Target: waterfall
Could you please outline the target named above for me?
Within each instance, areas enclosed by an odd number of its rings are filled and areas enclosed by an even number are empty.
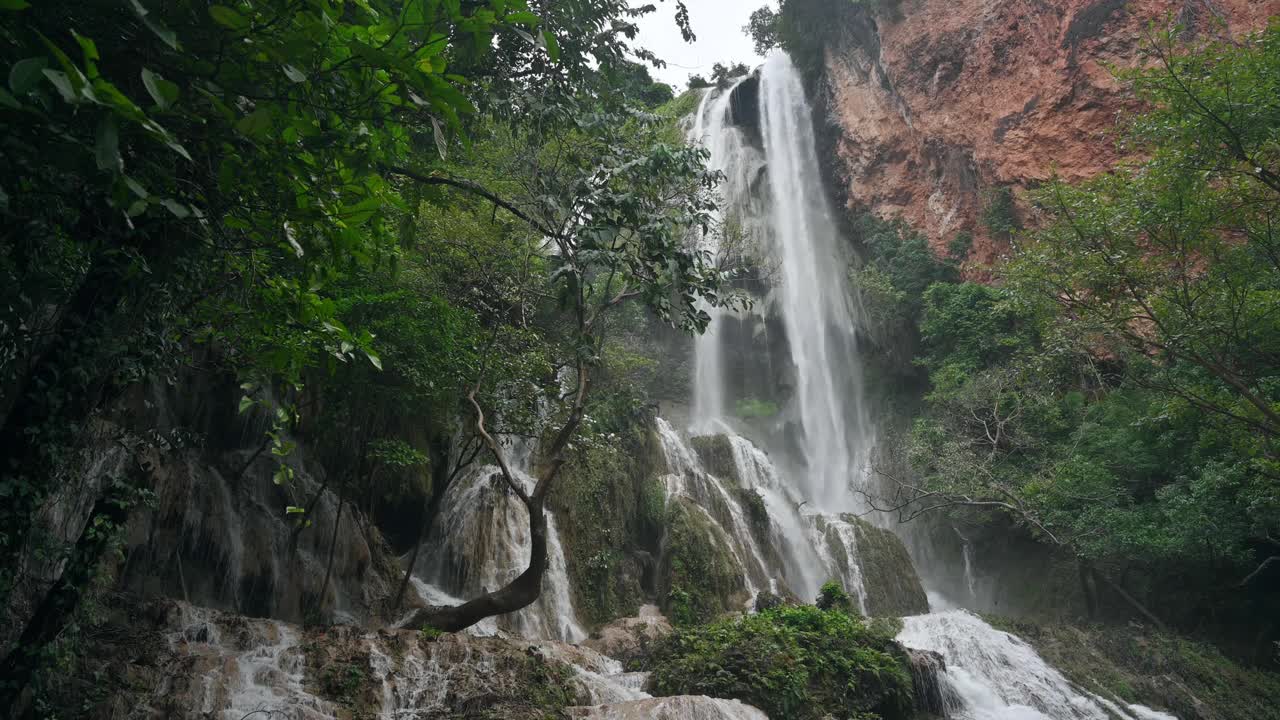
[[[855,334],[857,314],[845,279],[848,263],[827,201],[820,173],[811,115],[799,73],[785,53],[775,52],[767,59],[760,77],[760,117],[769,180],[772,235],[781,270],[779,301],[795,372],[795,408],[802,430],[801,449],[806,470],[801,485],[807,499],[828,511],[853,509],[851,487],[861,488],[875,437],[862,394],[861,370]]]
[[[762,231],[763,215],[754,185],[764,166],[764,158],[741,129],[730,123],[730,102],[734,91],[746,78],[738,78],[727,90],[710,89],[702,96],[688,139],[709,151],[708,169],[723,173],[723,179],[718,188],[720,202],[716,228],[697,237],[699,248],[723,263],[729,256],[739,257]],[[729,312],[703,303],[702,308],[711,317],[711,321],[695,348],[692,425],[701,432],[714,432],[724,428],[727,409],[725,396],[723,323]]]
[[[1122,706],[1116,702],[1098,697],[1076,687],[1043,660],[1028,644],[1014,636],[995,629],[972,613],[961,609],[905,618],[898,640],[909,648],[938,652],[946,662],[945,679],[964,706],[952,715],[957,720],[1109,720],[1114,717],[1130,720],[1177,720],[1173,716],[1138,705]]]
[[[700,461],[686,438],[660,418],[657,428],[667,465],[667,495],[692,498],[731,537],[749,583],[760,589],[758,566],[763,562],[769,582],[780,576],[802,596],[811,596],[824,579],[839,579],[866,613],[869,595],[859,553],[859,526],[845,512],[871,511],[858,493],[872,490],[868,470],[877,435],[865,399],[857,337],[862,312],[846,279],[850,261],[823,188],[812,117],[800,76],[787,54],[774,52],[755,78],[740,78],[727,89],[706,91],[699,106],[689,138],[710,151],[710,167],[722,172],[720,229],[698,239],[701,248],[729,261],[749,256],[739,239],[757,243],[770,257],[767,297],[759,299],[785,330],[792,379],[784,419],[771,430],[782,433],[783,463],[774,463],[762,449],[732,430],[741,426],[728,412],[735,399],[728,390],[725,339],[720,325],[732,316],[713,310],[711,330],[696,340],[690,431],[724,434],[731,450],[733,478],[719,476],[729,471]],[[926,704],[957,720],[1172,720],[1166,713],[1097,696],[1073,685],[1023,641],[996,630],[968,611],[951,610],[907,618],[898,640],[910,650]],[[733,481],[761,496],[770,518],[767,547],[761,548],[733,508]],[[734,109],[733,96],[749,82],[758,82],[759,139],[753,137]],[[971,545],[963,542],[965,579],[970,599],[977,593]],[[946,604],[944,597],[930,596],[931,608]]]
[[[528,511],[523,502],[508,489],[497,465],[479,465],[469,468],[445,491],[436,525],[432,529],[429,545],[431,549],[420,579],[426,587],[414,584],[430,603],[449,604],[500,588],[528,568],[531,552]],[[477,627],[476,634],[488,634],[494,627],[534,639],[548,638],[570,642],[582,641],[587,635],[576,617],[571,598],[566,560],[553,513],[544,509],[547,516],[548,560],[541,593],[535,602],[519,611],[498,617],[495,625]],[[509,452],[512,475],[530,492],[536,482],[526,472],[533,459],[530,443],[514,443]]]

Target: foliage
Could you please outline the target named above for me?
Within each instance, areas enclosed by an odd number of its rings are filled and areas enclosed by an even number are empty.
[[[1151,40],[1152,65],[1125,75],[1152,109],[1130,120],[1123,142],[1141,158],[1077,186],[1056,180],[1031,195],[1046,216],[1044,227],[1018,236],[1001,287],[937,283],[921,294],[921,364],[931,375],[927,411],[916,421],[905,447],[917,480],[893,476],[901,493],[887,502],[910,515],[929,508],[1000,508],[1045,542],[1064,547],[1102,578],[1121,569],[1130,595],[1160,600],[1160,613],[1183,622],[1214,606],[1225,619],[1275,606],[1262,592],[1270,577],[1266,560],[1280,551],[1275,452],[1280,406],[1279,264],[1275,221],[1280,211],[1280,183],[1272,181],[1280,114],[1249,99],[1273,85],[1280,62],[1280,25],[1235,44],[1211,43],[1183,49],[1170,34]],[[987,223],[1000,233],[1015,231],[1011,202],[993,198]],[[909,503],[926,493],[934,498],[922,506]]]
[[[740,418],[747,420],[769,418],[778,414],[779,408],[776,402],[752,397],[738,399],[735,406],[735,414]]]
[[[754,10],[749,17],[748,24],[742,28],[743,33],[751,37],[753,42],[756,54],[763,56],[779,44],[778,25],[780,13],[767,5]]]
[[[559,387],[557,369],[568,367],[585,389],[588,373],[607,363],[601,339],[609,313],[634,301],[663,323],[696,332],[708,321],[701,302],[722,303],[720,274],[682,243],[691,228],[709,222],[716,175],[704,169],[704,152],[665,142],[666,120],[635,109],[669,99],[629,57],[658,60],[630,43],[644,9],[620,0],[532,7],[524,0],[469,3],[401,0],[193,3],[11,3],[3,8],[0,167],[0,416],[3,447],[0,597],[7,601],[38,547],[37,511],[76,471],[86,428],[137,382],[171,377],[201,357],[201,370],[234,375],[244,382],[243,410],[270,414],[270,448],[288,481],[287,455],[300,438],[318,444],[341,496],[371,506],[380,484],[423,490],[432,453],[447,457],[452,418],[473,402],[502,418],[498,430],[535,434],[558,422],[566,446],[581,420],[586,390],[541,418],[535,398]],[[79,601],[73,592],[43,626],[55,635]],[[0,706],[26,681],[13,674]],[[689,36],[687,11],[677,2],[677,21]],[[421,414],[428,420],[415,429],[403,420]]]
[[[837,609],[821,609],[810,606],[779,606],[751,615],[723,620],[713,624],[679,629],[659,644],[649,662],[657,694],[698,694],[737,699],[761,709],[772,717],[805,718],[908,718],[912,701],[911,679],[905,664],[895,653],[892,637],[883,626],[870,627],[860,618]]]
[[[985,193],[981,220],[994,237],[1005,240],[1009,239],[1023,227],[1018,217],[1013,191],[1008,186],[1000,186]]]
[[[847,613],[853,612],[853,601],[840,583],[834,580],[829,580],[821,586],[815,605],[822,610],[837,610]]]

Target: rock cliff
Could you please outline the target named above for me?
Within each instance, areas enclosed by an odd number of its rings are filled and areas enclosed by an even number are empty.
[[[887,218],[897,216],[928,236],[934,248],[942,252],[958,233],[973,233],[969,271],[997,260],[1007,240],[981,222],[984,210],[1011,190],[1015,215],[1027,214],[1021,191],[1057,174],[1069,180],[1088,178],[1107,169],[1120,158],[1111,130],[1137,104],[1110,69],[1136,66],[1149,29],[1177,22],[1188,39],[1220,35],[1235,36],[1261,27],[1280,12],[1278,0],[905,0],[875,11],[861,11],[826,50],[827,120],[834,125],[836,168],[849,204]]]

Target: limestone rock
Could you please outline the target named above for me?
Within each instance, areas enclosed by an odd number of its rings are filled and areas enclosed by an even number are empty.
[[[768,716],[761,711],[739,701],[719,699],[702,696],[674,696],[639,700],[623,703],[585,707],[570,708],[569,717],[593,720],[768,720]]]
[[[656,605],[641,606],[639,616],[619,619],[604,625],[582,644],[600,653],[623,662],[624,664],[648,656],[653,644],[671,632],[673,627]]]

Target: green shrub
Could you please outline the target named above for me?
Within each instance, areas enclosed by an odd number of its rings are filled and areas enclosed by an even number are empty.
[[[736,404],[735,411],[738,417],[744,419],[750,419],[767,418],[775,415],[780,411],[777,403],[767,400],[763,400],[755,398],[744,398],[738,400]]]
[[[819,609],[828,610],[840,610],[846,612],[852,611],[853,605],[852,600],[841,584],[834,580],[829,580],[821,586],[816,604]]]
[[[904,661],[895,652],[895,644],[883,625],[873,630],[861,618],[839,610],[825,610],[810,606],[781,606],[743,617],[676,631],[658,645],[649,663],[657,695],[698,694],[741,700],[768,713],[770,717],[798,720],[816,720],[824,717],[891,720],[911,716],[912,682]]]

